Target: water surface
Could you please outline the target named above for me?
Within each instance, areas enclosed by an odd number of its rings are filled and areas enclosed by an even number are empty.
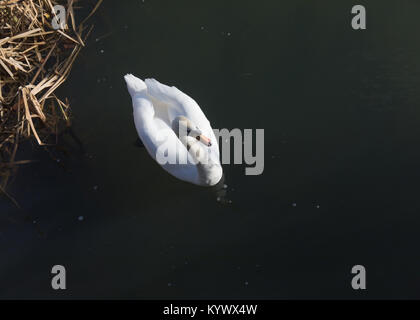
[[[20,159],[32,157],[42,161],[21,169],[9,189],[24,209],[19,211],[3,199],[0,205],[0,298],[398,298],[419,298],[419,209],[418,192],[419,164],[420,44],[418,39],[420,3],[412,1],[364,1],[368,10],[368,30],[359,32],[350,27],[352,1],[187,1],[105,1],[93,20],[95,28],[68,81],[59,93],[70,98],[74,117],[74,131],[84,144],[86,155],[70,137],[66,139],[67,156],[57,153],[61,163],[54,162],[49,155],[30,146],[21,151]],[[130,100],[122,76],[129,72],[176,86],[196,99],[215,128],[265,129],[265,170],[261,176],[245,176],[245,165],[224,165],[230,205],[219,203],[212,192],[179,181],[167,174],[142,150],[133,145],[136,139]],[[67,266],[68,290],[56,293],[50,288],[51,267],[56,264]],[[351,289],[351,267],[357,264],[365,265],[368,273],[368,291],[356,292]]]

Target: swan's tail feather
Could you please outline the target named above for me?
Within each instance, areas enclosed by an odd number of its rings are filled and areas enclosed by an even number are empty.
[[[147,87],[145,83],[145,82],[131,74],[128,74],[124,76],[125,82],[126,80],[128,90],[131,96],[133,96],[140,93],[146,93],[147,91]]]

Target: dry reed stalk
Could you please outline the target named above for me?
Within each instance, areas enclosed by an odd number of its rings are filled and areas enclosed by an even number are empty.
[[[87,37],[92,29],[86,30],[84,23],[98,8],[102,1],[98,1],[91,13],[77,27],[74,15],[74,4],[82,0],[0,0],[0,191],[17,204],[15,200],[6,192],[6,186],[13,170],[19,165],[29,162],[15,159],[20,141],[31,138],[35,139],[40,146],[49,145],[50,137],[55,136],[55,142],[60,133],[71,125],[70,111],[69,104],[62,101],[54,95],[54,91],[66,80],[77,57],[85,43]],[[51,23],[54,14],[52,10],[56,4],[62,5],[66,8],[67,16],[67,24],[63,30],[54,30]]]

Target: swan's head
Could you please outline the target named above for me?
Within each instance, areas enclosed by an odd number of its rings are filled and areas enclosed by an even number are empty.
[[[192,138],[199,141],[208,147],[212,146],[211,140],[203,134],[199,127],[195,125],[192,121],[187,118],[183,116],[178,116],[173,120],[172,124],[172,128],[175,133],[181,141],[185,141],[188,142]],[[187,143],[187,147],[189,147],[189,143]]]
[[[172,129],[178,137],[181,142],[187,149],[196,162],[196,165],[200,181],[199,185],[212,186],[219,182],[223,175],[223,171],[218,158],[209,146],[212,146],[210,139],[203,134],[199,127],[194,124],[191,120],[183,116],[178,116],[172,123]]]

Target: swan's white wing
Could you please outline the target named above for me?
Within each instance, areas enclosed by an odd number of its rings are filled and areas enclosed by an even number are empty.
[[[174,86],[170,87],[161,83],[154,79],[146,79],[145,82],[147,86],[148,94],[154,98],[168,105],[168,111],[170,115],[171,121],[178,116],[185,116],[197,125],[203,133],[203,134],[211,139],[212,143],[212,147],[210,147],[210,152],[219,160],[219,152],[218,141],[217,141],[210,123],[196,101],[175,87]]]
[[[198,184],[199,178],[197,168],[193,163],[192,159],[190,154],[169,126],[163,121],[156,117],[144,117],[145,113],[142,109],[150,107],[153,108],[152,103],[148,100],[135,97],[132,104],[138,106],[134,110],[134,120],[137,132],[151,157],[168,172],[177,178],[188,182]],[[180,163],[179,159],[187,159],[184,164]]]
[[[177,178],[181,180],[196,184],[199,184],[199,178],[197,169],[190,154],[169,126],[159,118],[155,117],[155,111],[152,103],[146,92],[144,83],[142,80],[130,75],[125,77],[129,91],[132,97],[133,107],[133,113],[135,125],[138,134],[150,156],[168,172]],[[178,159],[188,159],[185,164],[180,164]],[[162,163],[166,158],[169,163]]]
[[[175,87],[170,87],[161,83],[154,79],[146,79],[145,82],[147,86],[148,93],[153,97],[167,104],[169,108],[172,108],[172,112],[175,111],[177,116],[182,115],[188,118],[199,126],[209,125],[209,122],[200,108],[196,102],[190,97]]]

